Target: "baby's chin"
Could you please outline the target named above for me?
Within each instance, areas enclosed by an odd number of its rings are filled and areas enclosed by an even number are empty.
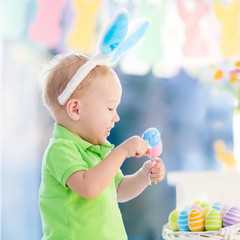
[[[107,139],[106,137],[102,137],[104,138],[100,138],[95,142],[96,143],[92,145],[104,145],[106,143]]]

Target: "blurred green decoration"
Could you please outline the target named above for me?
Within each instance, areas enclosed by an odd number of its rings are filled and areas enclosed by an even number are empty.
[[[148,62],[148,63],[152,65],[161,60],[163,56],[164,51],[164,47],[162,39],[163,39],[163,29],[165,21],[166,11],[167,7],[166,0],[158,1],[154,1],[150,2],[146,0],[142,0],[139,4],[138,8],[142,16],[143,16],[147,17],[150,21],[150,26],[148,31],[143,40],[141,45],[138,49],[137,52],[137,56],[141,59]]]
[[[3,32],[2,33],[5,38],[11,40],[15,40],[23,37],[24,31],[27,26],[28,5],[30,4],[31,0],[23,0],[19,1],[15,0],[9,0],[7,1],[3,1],[2,21]]]

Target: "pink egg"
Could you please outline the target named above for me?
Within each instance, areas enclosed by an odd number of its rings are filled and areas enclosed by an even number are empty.
[[[221,217],[223,218],[225,214],[231,207],[230,205],[223,205],[223,206],[220,211]]]
[[[240,223],[240,208],[235,206],[231,208],[225,213],[225,214],[223,218],[223,226],[225,227],[230,226],[235,224]]]
[[[151,156],[154,158],[159,156],[162,152],[162,143],[161,138],[157,146],[151,149]]]
[[[190,209],[190,210],[195,209],[200,211],[201,213],[202,211],[202,207],[201,206],[197,204],[193,204]]]

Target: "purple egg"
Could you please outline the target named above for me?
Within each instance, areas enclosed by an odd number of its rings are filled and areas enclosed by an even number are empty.
[[[240,223],[240,208],[235,206],[231,208],[225,213],[225,215],[223,217],[223,226],[225,227],[230,226],[235,224]]]

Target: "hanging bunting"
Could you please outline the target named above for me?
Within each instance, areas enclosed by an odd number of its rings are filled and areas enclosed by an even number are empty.
[[[62,11],[65,5],[67,0],[37,0],[38,4],[38,9],[37,11],[35,20],[31,23],[29,30],[29,36],[31,40],[41,43],[45,45],[50,48],[55,48],[58,43],[60,39],[61,35],[61,26],[60,26],[62,15]]]
[[[203,0],[186,1],[182,0],[166,1],[168,0],[50,0],[20,0],[3,1],[3,38],[13,40],[20,40],[28,44],[30,40],[41,44],[40,47],[46,48],[50,48],[54,54],[70,50],[76,50],[88,54],[92,54],[103,28],[114,13],[121,8],[126,8],[129,12],[129,16],[133,22],[136,17],[147,17],[151,22],[150,27],[144,39],[141,41],[136,49],[130,52],[121,60],[120,65],[122,71],[128,74],[147,74],[150,70],[155,75],[159,77],[170,77],[174,75],[178,72],[180,67],[191,73],[198,74],[203,69],[199,67],[200,63],[205,66],[212,63],[220,62],[227,58],[234,58],[240,54],[240,0],[214,0],[210,2]]]
[[[207,44],[201,38],[200,22],[207,12],[207,7],[206,3],[202,0],[197,0],[195,1],[193,10],[187,10],[185,6],[186,2],[181,0],[177,0],[177,6],[179,15],[183,21],[185,26],[185,41],[182,48],[183,55],[188,58],[195,57],[199,57],[206,56],[207,52]],[[192,2],[189,4],[193,4]]]
[[[218,0],[214,0],[213,5],[213,10],[215,13],[221,24],[222,28],[221,41],[220,45],[220,49],[222,53],[225,57],[230,58],[236,56],[240,54],[240,29],[239,25],[240,5],[240,1],[238,0],[233,0],[227,3],[223,3],[222,1]]]
[[[95,33],[96,29],[96,16],[102,2],[102,0],[91,0],[93,1],[85,0],[73,0],[73,5],[74,9],[76,12],[76,19],[74,24],[74,28],[70,33],[68,39],[68,47],[72,49],[80,51],[86,53],[86,54],[91,53],[95,45],[96,41]]]
[[[23,34],[26,27],[26,17],[28,8],[28,4],[32,1],[30,0],[20,0],[22,1],[16,0],[9,0],[7,1],[3,1],[3,12],[2,10],[3,18],[3,31],[2,33],[4,38],[11,40],[15,40],[22,37]]]

